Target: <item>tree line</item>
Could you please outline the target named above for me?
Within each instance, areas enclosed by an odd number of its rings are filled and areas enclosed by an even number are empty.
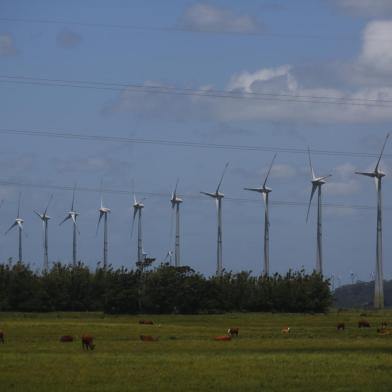
[[[0,264],[0,311],[44,312],[57,311],[101,311],[112,314],[165,313],[179,313],[183,314],[237,312],[290,312],[317,313],[327,311],[332,302],[329,280],[316,273],[307,274],[303,271],[289,271],[285,275],[275,274],[271,276],[254,276],[249,272],[224,272],[222,276],[206,277],[187,266],[173,267],[165,263],[153,268],[150,262],[143,262],[131,271],[123,267],[116,269],[112,267],[104,269],[98,266],[94,271],[82,263],[72,266],[58,262],[53,264],[50,270],[42,273],[34,271],[30,265],[20,262],[10,263]]]

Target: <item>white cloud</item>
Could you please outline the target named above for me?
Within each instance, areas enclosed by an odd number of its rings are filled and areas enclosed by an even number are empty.
[[[13,55],[17,53],[14,40],[12,35],[8,33],[0,33],[0,56],[6,56]]]
[[[302,124],[310,123],[335,124],[372,124],[392,121],[391,103],[384,101],[392,101],[392,38],[392,21],[375,21],[368,24],[364,31],[362,51],[352,63],[351,72],[346,75],[346,85],[335,83],[336,87],[328,87],[325,81],[319,82],[316,77],[310,82],[304,73],[298,73],[294,67],[287,64],[268,68],[263,68],[250,72],[246,70],[232,75],[228,80],[225,91],[235,93],[235,98],[217,98],[209,95],[219,95],[213,86],[195,87],[197,94],[181,94],[177,95],[157,94],[146,91],[138,93],[131,89],[125,89],[118,98],[104,109],[105,113],[122,112],[130,112],[147,119],[172,119],[186,121],[195,118],[199,120],[213,120],[228,123],[236,121],[277,121],[281,123]],[[153,86],[173,90],[174,86],[166,86],[154,82]],[[332,75],[335,71],[335,64],[331,66]],[[345,68],[349,64],[341,64],[341,68]]]
[[[381,74],[390,75],[392,74],[392,20],[386,20],[384,21],[371,21],[366,27],[363,34],[363,42],[362,51],[359,57],[359,65],[365,67],[371,72],[376,72]]]
[[[66,28],[63,28],[58,34],[56,38],[57,45],[60,47],[65,48],[72,48],[76,46],[80,43],[82,39],[80,35]]]
[[[204,3],[196,3],[186,9],[184,13],[180,18],[179,23],[179,27],[196,31],[213,32],[225,32],[248,33],[253,33],[261,30],[261,25],[256,19],[248,15],[238,15],[225,8],[214,6]]]
[[[345,196],[350,195],[356,193],[360,190],[360,184],[357,178],[354,178],[355,166],[350,163],[345,163],[336,167],[335,167],[333,175],[332,180],[327,182],[327,189],[328,195],[339,196]]]
[[[392,4],[391,0],[335,0],[336,4],[343,9],[352,13],[359,14],[369,17],[380,16],[384,16],[387,14],[392,14]]]
[[[274,164],[271,170],[271,177],[278,178],[283,178],[283,179],[287,178],[291,178],[297,175],[297,171],[293,166],[285,164]],[[268,168],[265,168],[265,173],[267,173]]]
[[[211,119],[222,122],[241,121],[275,121],[284,122],[333,124],[338,123],[372,123],[392,120],[392,113],[390,106],[372,105],[360,102],[349,105],[328,103],[329,99],[318,99],[314,97],[333,97],[346,100],[369,99],[375,100],[384,99],[392,100],[392,87],[382,87],[362,88],[350,93],[342,89],[319,87],[315,86],[310,88],[302,87],[300,82],[293,74],[290,67],[286,65],[274,68],[261,69],[252,73],[244,72],[234,75],[230,78],[226,90],[237,93],[238,99],[227,99],[207,97],[210,93],[216,95],[212,88],[203,89],[196,95],[182,94],[178,95],[157,93],[147,91],[137,92],[131,88],[123,90],[115,101],[109,104],[103,109],[103,113],[130,112],[137,116],[147,119],[155,120],[160,119],[172,119],[185,121],[196,118],[200,120]],[[155,82],[156,87],[172,90],[174,86],[165,86]],[[255,94],[249,99],[249,93]]]

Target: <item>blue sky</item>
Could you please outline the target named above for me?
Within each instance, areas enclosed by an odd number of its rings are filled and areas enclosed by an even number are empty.
[[[392,112],[385,101],[392,100],[392,5],[388,0],[250,1],[84,1],[3,1],[0,5],[0,129],[53,130],[80,134],[296,149],[312,148],[318,150],[377,153],[391,124]],[[231,162],[221,190],[227,195],[223,208],[224,267],[229,270],[251,270],[258,274],[262,268],[263,204],[256,196],[243,191],[243,187],[260,185],[274,152],[179,147],[148,144],[124,144],[0,134],[0,181],[36,184],[98,188],[101,181],[109,189],[130,190],[133,178],[138,193],[166,193],[167,197],[152,195],[145,200],[144,221],[144,249],[152,256],[162,259],[174,242],[170,237],[170,192],[179,176],[179,192],[183,195],[182,216],[182,261],[207,275],[215,272],[216,213],[213,201],[199,196],[200,191],[214,191],[225,162]],[[324,208],[324,261],[326,275],[336,274],[348,282],[350,270],[360,279],[367,280],[374,269],[375,249],[375,210]],[[284,204],[271,206],[271,271],[285,272],[289,268],[311,270],[315,264],[315,208],[306,224],[306,206]],[[9,76],[131,84],[170,88],[234,91],[241,95],[248,93],[340,98],[356,105],[282,101],[214,98],[157,94],[124,88],[120,91],[22,84],[5,82],[5,76]],[[313,162],[317,173],[333,175],[324,189],[324,202],[329,203],[374,206],[376,201],[375,189],[370,180],[353,175],[355,170],[371,168],[376,158],[313,154]],[[40,222],[31,210],[44,208],[52,189],[0,185],[0,197],[6,200],[0,211],[0,228],[4,232],[15,218],[18,192],[22,191],[22,212],[28,237],[24,241],[24,258],[38,269],[42,263],[42,235]],[[271,201],[307,203],[311,191],[306,154],[280,152],[270,178]],[[104,199],[111,209],[109,259],[114,266],[133,266],[136,258],[136,238],[130,239],[132,201],[130,196],[108,192]],[[95,237],[99,193],[78,191],[77,206],[80,212],[79,257],[92,267],[101,257],[101,233]],[[58,226],[71,204],[72,192],[55,190],[50,212],[50,259],[68,261],[71,257],[71,225]],[[387,278],[392,278],[391,214],[389,196],[392,190],[387,176],[384,183],[384,270]],[[16,232],[0,237],[0,260],[17,255]],[[391,145],[381,166],[389,175]],[[242,202],[228,198],[250,200]]]

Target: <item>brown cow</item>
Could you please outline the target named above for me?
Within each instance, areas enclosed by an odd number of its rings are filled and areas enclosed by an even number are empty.
[[[387,328],[388,326],[388,322],[386,321],[382,321],[381,324],[381,328]]]
[[[152,320],[139,320],[139,324],[152,325],[154,324]]]
[[[95,348],[95,344],[93,344],[93,337],[90,335],[82,335],[82,339],[81,337],[82,343],[82,348],[87,350],[89,349],[93,350]]]
[[[370,323],[368,321],[364,320],[360,320],[358,323],[358,328],[370,328]]]
[[[74,340],[73,336],[68,335],[64,335],[60,337],[60,342],[73,342]]]
[[[159,337],[155,337],[148,335],[140,335],[140,340],[149,342],[158,341],[159,339]]]
[[[221,335],[223,336],[216,336],[215,335],[214,340],[219,341],[229,341],[231,340],[231,336],[225,335]]]
[[[237,327],[235,328],[229,328],[228,331],[228,335],[232,336],[233,337],[234,335],[238,337],[239,333],[239,328]]]
[[[0,330],[0,342],[4,344],[5,343],[4,338],[4,332]]]
[[[281,332],[281,333],[285,334],[289,334],[290,332],[290,327],[286,327],[282,329]]]
[[[338,323],[336,327],[336,328],[338,331],[341,330],[345,330],[345,324],[343,323]]]

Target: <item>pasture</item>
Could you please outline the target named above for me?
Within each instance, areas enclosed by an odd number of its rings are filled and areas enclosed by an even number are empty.
[[[184,316],[180,315],[134,316],[109,316],[97,313],[62,313],[40,314],[0,313],[0,327],[5,333],[5,344],[0,344],[0,391],[84,391],[216,391],[313,391],[365,391],[390,392],[392,388],[392,335],[380,336],[376,331],[384,319],[392,322],[392,311],[380,312],[367,312],[367,317],[360,317],[359,312],[332,312],[326,315],[278,314],[237,314]],[[94,351],[82,351],[80,336],[86,333],[94,335],[96,347]],[[229,327],[239,327],[239,337],[228,341],[214,341],[212,337],[225,334]],[[159,336],[159,342],[145,342],[140,340],[139,335]],[[60,335],[73,335],[76,341],[68,343],[59,343]],[[358,329],[357,321],[364,318],[370,322],[371,328]],[[143,318],[155,321],[153,325],[141,325],[137,322]],[[345,322],[345,331],[336,331],[337,322]],[[290,326],[290,333],[284,334],[280,331],[286,326]]]

